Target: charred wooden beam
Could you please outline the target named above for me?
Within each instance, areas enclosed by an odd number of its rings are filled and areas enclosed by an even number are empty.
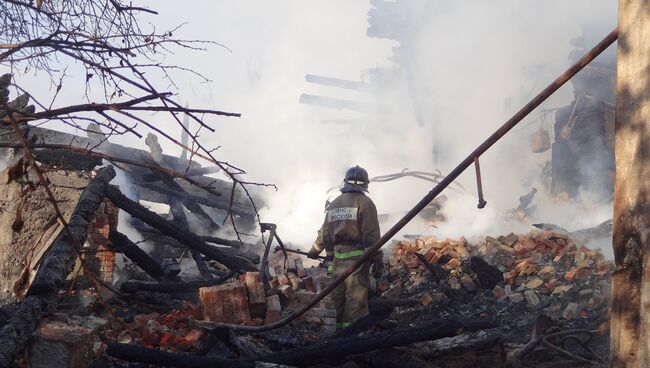
[[[248,243],[244,243],[240,241],[236,240],[227,239],[215,236],[209,236],[199,235],[200,238],[207,243],[211,243],[235,248],[245,247],[250,249],[253,245]],[[154,235],[158,235],[161,237],[169,238],[155,229],[142,223],[141,221],[134,221],[130,223],[135,229],[141,232]],[[150,240],[160,242],[165,242],[165,240],[155,237]]]
[[[407,327],[394,329],[373,335],[363,336],[356,336],[332,340],[266,356],[257,358],[254,360],[281,364],[307,366],[326,362],[333,363],[343,361],[347,356],[392,347],[409,345],[416,342],[427,341],[454,336],[463,332],[480,330],[499,326],[497,321],[463,322],[450,320],[430,322],[414,328]]]
[[[93,139],[63,132],[33,126],[29,126],[25,132],[28,141],[51,144],[56,144],[69,145],[86,148],[95,146]],[[115,144],[109,142],[105,142],[100,151],[115,157],[124,158],[128,158],[135,161],[146,162],[150,160],[148,152],[138,149]],[[181,159],[177,157],[167,155],[163,155],[163,163],[165,167],[168,167],[180,172],[184,172],[188,167],[195,168],[199,166],[196,162]],[[0,127],[0,142],[5,143],[15,143],[15,135],[6,133],[11,132],[11,127]],[[137,168],[133,167],[130,171],[133,175],[141,172],[141,168]],[[128,164],[124,166],[130,168]],[[218,180],[213,178],[212,180]]]
[[[184,302],[182,298],[177,298],[176,295],[166,293],[147,291],[139,291],[129,295],[131,299],[136,302],[144,303],[162,313],[167,312],[171,309],[176,309],[181,308]]]
[[[17,356],[26,348],[33,331],[35,331],[42,317],[51,310],[55,308],[57,301],[54,296],[46,298],[32,295],[27,297],[20,301],[18,308],[14,314],[0,331],[0,367],[5,368],[14,367],[14,362]]]
[[[109,236],[110,243],[109,248],[114,251],[122,253],[137,265],[144,271],[153,278],[157,280],[162,280],[166,278],[166,274],[163,267],[157,261],[152,258],[143,250],[134,243],[125,235],[117,231],[110,231]]]
[[[369,314],[359,319],[346,328],[341,330],[337,331],[333,338],[343,338],[357,335],[362,332],[366,331],[375,326],[382,321],[388,318],[396,307],[412,307],[421,303],[421,301],[416,299],[388,299],[377,298],[369,300]]]
[[[189,231],[189,224],[182,205],[180,200],[176,197],[172,195],[168,195],[172,217],[174,222],[177,226],[186,231]],[[201,255],[197,250],[191,249],[190,252],[192,257],[196,264],[200,274],[202,278],[208,280],[213,279],[209,269],[207,265],[204,261]]]
[[[17,307],[16,312],[0,331],[0,367],[12,367],[15,359],[25,348],[32,333],[36,329],[41,318],[55,308],[57,303],[57,294],[74,265],[78,250],[74,246],[81,246],[85,241],[88,231],[88,225],[104,198],[109,181],[116,175],[112,165],[100,170],[82,193],[68,223],[68,229],[74,239],[70,239],[66,231],[56,240],[44,258],[34,279],[25,299],[21,300]]]
[[[18,111],[23,112],[29,114],[33,113],[35,111],[35,107],[32,105],[28,105],[30,98],[28,94],[24,94],[19,96],[15,99],[7,103],[7,107],[9,108],[9,111]],[[9,113],[3,109],[0,109],[0,119],[6,117]]]
[[[260,264],[260,256],[254,252],[250,251],[244,252],[238,249],[230,248],[218,248],[222,252],[227,255],[233,257],[237,257],[245,259],[250,262],[254,264]]]
[[[28,291],[28,295],[43,295],[47,293],[56,293],[63,284],[74,265],[79,249],[74,249],[71,245],[83,246],[88,232],[88,226],[95,213],[106,196],[108,184],[115,175],[115,171],[112,165],[99,170],[95,176],[81,194],[67,226],[74,239],[69,239],[68,234],[64,231],[60,237],[54,243],[46,255]]]
[[[137,362],[169,367],[196,368],[217,368],[221,367],[248,368],[255,368],[255,362],[251,361],[241,361],[212,357],[200,356],[188,354],[174,353],[132,345],[115,343],[110,343],[107,348],[106,353],[110,356],[129,362]]]
[[[186,230],[189,230],[189,224],[182,209],[183,206],[200,219],[205,225],[216,229],[220,228],[204,210],[192,199],[187,196],[186,190],[177,183],[172,176],[161,171],[156,171],[152,170],[151,174],[161,181],[165,188],[166,203],[170,203],[171,206],[178,206],[182,205],[180,209],[172,209],[172,213],[183,217],[178,219],[183,225]],[[151,153],[152,158],[156,164],[160,164],[162,157],[162,147],[158,144],[156,136],[150,134],[147,138]],[[214,197],[220,196],[220,193],[215,193]]]
[[[207,167],[193,168],[186,171],[183,171],[186,176],[190,177],[206,175],[217,173],[219,173],[221,169],[217,166],[209,166]],[[156,174],[147,174],[142,176],[142,181],[150,182],[159,180]]]
[[[165,175],[163,182],[168,188],[172,189],[172,193],[167,194],[169,199],[174,198],[174,202],[179,202],[175,205],[182,205],[189,211],[202,221],[204,225],[216,230],[220,228],[214,221],[201,207],[197,202],[185,196],[186,192],[171,176]],[[187,219],[185,219],[186,229],[189,230],[189,223],[187,223]]]
[[[434,281],[446,280],[447,276],[448,276],[448,272],[438,265],[428,262],[425,256],[417,252],[414,252],[420,262],[426,267]]]
[[[214,236],[201,236],[201,240],[202,239],[207,242],[230,247],[237,248],[243,246],[247,246],[250,248],[252,245],[240,242],[240,241],[235,240],[231,240]]]
[[[200,357],[195,355],[170,353],[126,344],[108,344],[107,355],[131,362],[135,362],[173,367],[254,367],[256,361],[301,366],[308,366],[318,364],[339,362],[345,360],[348,356],[391,347],[408,345],[417,342],[433,340],[454,336],[463,332],[480,330],[498,326],[498,321],[463,322],[452,320],[431,322],[415,328],[408,327],[395,329],[373,335],[343,338],[264,356],[238,360],[227,360],[209,357]]]
[[[37,161],[49,166],[55,166],[66,169],[79,170],[91,170],[102,164],[102,159],[100,158],[90,156],[72,151],[52,149],[36,149],[32,151]]]
[[[158,230],[162,233],[177,240],[191,250],[196,250],[205,255],[209,258],[221,263],[233,270],[241,270],[252,271],[256,270],[253,264],[243,258],[230,256],[218,248],[210,246],[206,243],[197,235],[181,228],[169,221],[154,213],[138,203],[133,201],[128,198],[116,187],[110,186],[107,189],[107,196],[114,204],[132,216],[138,218]]]
[[[209,244],[208,245],[209,247],[216,248],[228,256],[244,258],[254,264],[260,263],[260,256],[254,252],[250,251],[245,252],[239,249],[246,248],[250,249],[254,246],[252,244],[242,243],[238,241],[209,236],[198,236],[203,242],[229,246],[230,248],[215,247]],[[172,237],[161,233],[161,232],[138,221],[131,223],[134,228],[139,231],[146,234],[146,239],[154,243],[167,245],[178,248],[188,248],[184,244]]]
[[[207,196],[189,191],[180,194],[184,201],[192,201],[210,207],[226,210],[231,209],[233,214],[243,216],[255,216],[255,212],[251,205],[239,200],[235,200],[231,205],[230,200],[228,196]],[[138,189],[138,194],[140,199],[153,202],[166,203],[166,195],[171,194],[180,195],[162,183],[158,182],[141,183]]]
[[[207,280],[200,280],[184,282],[180,281],[164,281],[156,283],[154,282],[132,281],[128,281],[120,286],[121,291],[127,293],[134,293],[140,291],[146,291],[164,293],[186,292],[191,291],[195,291],[202,287],[215,286],[223,283],[236,274],[236,272],[230,272],[229,274],[219,279]]]

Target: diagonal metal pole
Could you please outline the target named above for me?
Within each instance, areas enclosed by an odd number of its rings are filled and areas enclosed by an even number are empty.
[[[374,253],[396,234],[461,174],[474,163],[474,159],[480,156],[497,142],[501,138],[531,112],[618,39],[618,28],[616,28],[593,48],[543,90],[534,98],[507,121],[471,153],[453,170],[443,179],[407,213],[394,225],[374,244],[365,251],[363,255],[340,274],[326,287],[309,302],[289,315],[271,324],[260,326],[247,326],[224,324],[219,324],[220,327],[228,327],[234,330],[249,332],[260,332],[282,327],[295,319],[310,309],[331,292],[361,265],[370,260]]]

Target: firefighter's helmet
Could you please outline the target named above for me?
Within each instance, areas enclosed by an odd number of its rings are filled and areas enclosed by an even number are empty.
[[[368,171],[357,165],[347,170],[345,176],[343,185],[340,192],[368,192],[368,186],[369,180]]]

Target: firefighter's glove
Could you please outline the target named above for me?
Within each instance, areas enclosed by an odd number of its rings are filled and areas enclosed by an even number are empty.
[[[373,278],[377,279],[381,278],[383,272],[384,266],[383,260],[379,259],[373,261],[372,266],[372,274]]]
[[[317,252],[313,250],[311,250],[307,253],[307,257],[311,259],[318,259],[319,253],[321,252]]]

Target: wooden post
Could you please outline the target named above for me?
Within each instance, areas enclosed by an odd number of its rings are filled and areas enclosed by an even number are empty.
[[[650,0],[619,0],[619,34],[617,78],[616,135],[615,139],[616,173],[613,233],[613,243],[616,266],[612,281],[613,287],[611,321],[611,341],[610,352],[613,367],[639,368],[650,367]]]

